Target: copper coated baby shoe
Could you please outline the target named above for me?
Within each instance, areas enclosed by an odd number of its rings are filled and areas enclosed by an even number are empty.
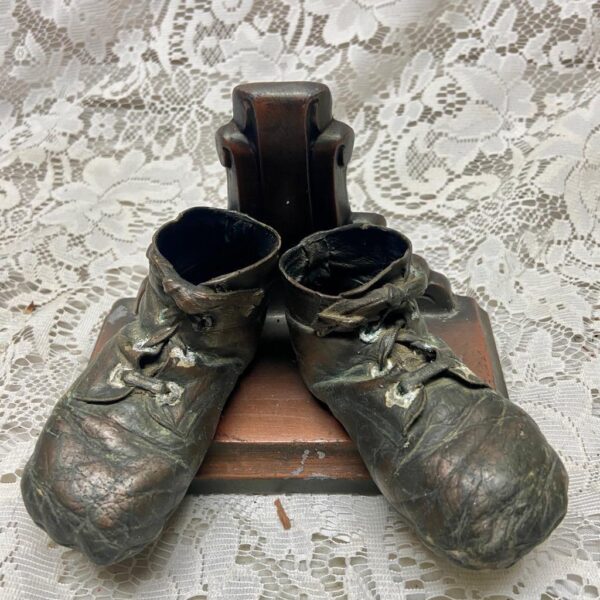
[[[237,212],[208,208],[193,208],[158,229],[148,250],[149,274],[140,292],[136,319],[116,333],[57,404],[41,434],[22,477],[22,491],[25,504],[34,521],[59,544],[80,549],[95,563],[108,564],[136,554],[159,535],[167,519],[179,505],[211,442],[222,408],[237,379],[254,356],[265,314],[267,285],[275,267],[281,240],[275,230]]]
[[[415,302],[427,287],[428,271],[423,260],[412,260],[409,240],[393,230],[370,225],[351,225],[309,236],[284,254],[279,264],[286,281],[287,319],[303,379],[315,396],[327,404],[348,431],[378,487],[430,549],[464,567],[476,569],[508,567],[545,539],[563,518],[567,505],[567,477],[564,466],[533,420],[523,410],[487,386],[466,367],[440,339],[429,334]]]

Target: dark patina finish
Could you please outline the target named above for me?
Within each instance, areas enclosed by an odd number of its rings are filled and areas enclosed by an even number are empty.
[[[212,442],[199,470],[187,493],[281,493],[285,492],[379,494],[378,490],[367,471],[354,443],[330,411],[309,392],[299,374],[285,319],[268,313],[256,356],[227,401]],[[471,370],[494,389],[506,393],[489,321],[473,299],[465,296],[452,295],[454,307],[451,311],[442,311],[425,296],[418,301],[423,305],[422,313],[430,332],[443,339]],[[99,353],[107,341],[124,325],[135,317],[133,313],[134,298],[117,300],[102,325],[93,354]]]
[[[353,442],[329,410],[306,389],[298,372],[285,321],[283,303],[272,293],[271,300],[257,355],[228,400],[210,448],[189,490],[195,492],[299,492],[376,493],[377,489],[366,470]],[[231,143],[218,136],[218,149],[228,166],[230,202],[232,206],[252,211],[254,205],[259,204],[264,218],[277,215],[287,195],[283,193],[255,194],[234,165],[246,165],[248,182],[259,181],[261,166],[256,144],[260,138],[269,149],[269,157],[300,156],[302,165],[307,166],[307,139],[312,111],[325,110],[330,117],[330,96],[324,85],[309,83],[254,84],[242,86],[262,113],[261,128],[246,128],[242,139],[240,127],[244,120],[238,116],[223,131]],[[453,295],[446,277],[430,270],[428,288],[418,302],[430,331],[447,342],[464,363],[492,387],[505,393],[505,386],[489,320],[473,298]],[[329,191],[325,204],[333,203],[323,212],[330,217],[320,223],[324,229],[336,226],[343,220],[336,215],[348,215],[347,199],[343,192],[344,170],[350,155],[346,144],[343,165],[332,159],[334,151],[325,152],[320,169],[330,170],[329,181],[339,181],[339,187],[325,186]],[[134,318],[135,298],[118,300],[105,319],[93,353],[98,354],[117,331]],[[282,190],[293,180],[305,181],[315,176],[307,172],[298,172],[298,165],[292,160],[278,160],[276,169],[269,171],[269,190]],[[312,205],[315,199],[306,185],[294,190],[294,221],[312,223]],[[369,222],[385,225],[382,215],[352,212],[349,217],[352,222]],[[298,126],[295,134],[286,124],[307,118],[306,127]],[[234,92],[235,112],[239,114],[242,92]],[[345,126],[335,125],[332,131],[349,131]],[[250,151],[257,160],[247,161]],[[277,131],[277,127],[285,129],[286,136]],[[307,110],[311,102],[320,104]]]
[[[365,224],[348,226],[310,236],[284,254],[279,264],[286,281],[287,318],[302,377],[315,396],[324,401],[349,432],[376,484],[429,548],[463,567],[478,569],[509,567],[548,536],[564,516],[567,505],[567,476],[561,461],[528,414],[483,382],[455,356],[443,341],[428,332],[416,301],[428,286],[428,270],[425,262],[411,255],[410,242],[402,235],[389,229]]]
[[[40,436],[34,452],[23,473],[22,490],[25,504],[34,521],[60,544],[81,549],[92,561],[106,565],[135,554],[159,535],[165,523],[181,501],[210,444],[224,404],[239,376],[254,356],[265,315],[267,289],[276,261],[281,239],[274,230],[240,213],[210,208],[194,208],[159,229],[148,250],[149,274],[139,293],[136,318],[112,337],[55,407]]]

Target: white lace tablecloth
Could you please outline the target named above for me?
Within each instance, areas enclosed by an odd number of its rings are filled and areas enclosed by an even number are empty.
[[[343,0],[103,0],[0,0],[0,597],[4,599],[54,598],[303,599],[599,599],[600,591],[600,4],[591,0]],[[154,229],[186,206],[226,204],[225,174],[214,149],[213,132],[230,118],[230,90],[244,80],[320,80],[332,87],[336,117],[353,125],[357,141],[349,172],[352,207],[380,212],[405,233],[433,267],[448,275],[457,291],[475,296],[490,313],[511,398],[531,414],[560,454],[570,474],[570,505],[567,517],[547,542],[508,571],[484,574],[457,570],[426,551],[381,497],[292,495],[281,498],[293,524],[289,532],[282,529],[271,496],[189,496],[158,542],[139,557],[109,568],[94,567],[76,552],[57,546],[29,520],[19,494],[20,471],[52,406],[86,362],[103,317],[116,298],[134,294],[146,271],[144,252]]]

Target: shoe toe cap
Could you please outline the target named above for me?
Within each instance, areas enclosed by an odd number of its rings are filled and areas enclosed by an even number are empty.
[[[484,420],[481,425],[481,435],[466,435],[462,443],[458,443],[451,461],[452,468],[440,461],[441,500],[448,537],[452,541],[447,548],[447,557],[463,566],[475,569],[504,568],[511,566],[537,545],[546,539],[562,519],[567,509],[568,478],[564,466],[531,418],[515,405],[507,403],[506,412],[502,420],[491,426]]]
[[[472,569],[496,569],[509,567],[547,538],[562,519],[567,509],[568,478],[564,466],[535,423],[522,409],[490,390],[460,388],[464,408],[457,410],[457,395],[447,395],[416,425],[418,439],[393,472],[390,500],[413,525],[419,536],[433,551],[464,567]]]
[[[35,451],[24,470],[21,486],[26,507],[35,522],[45,530],[59,544],[79,549],[95,563],[106,564],[117,562],[135,554],[159,535],[167,518],[179,503],[187,487],[187,480],[178,461],[149,447],[139,439],[135,439],[116,424],[98,417],[66,417],[55,411],[39,438]]]

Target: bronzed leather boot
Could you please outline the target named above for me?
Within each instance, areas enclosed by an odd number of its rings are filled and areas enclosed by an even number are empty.
[[[275,230],[237,212],[209,208],[193,208],[158,230],[148,250],[149,274],[140,292],[136,318],[114,335],[57,404],[41,434],[22,476],[22,495],[31,517],[59,544],[80,549],[95,563],[110,564],[136,554],[159,535],[166,521],[180,503],[211,442],[223,407],[237,380],[254,355],[265,315],[266,289],[275,267],[281,240]]]
[[[428,333],[416,303],[427,287],[428,269],[423,259],[411,259],[410,241],[393,230],[369,225],[351,225],[309,236],[282,256],[279,266],[286,280],[287,320],[302,376],[315,396],[326,403],[348,431],[380,491],[410,524],[428,548],[462,566],[475,569],[508,567],[546,538],[562,519],[567,508],[567,476],[561,461],[528,414],[479,380],[441,340]]]

